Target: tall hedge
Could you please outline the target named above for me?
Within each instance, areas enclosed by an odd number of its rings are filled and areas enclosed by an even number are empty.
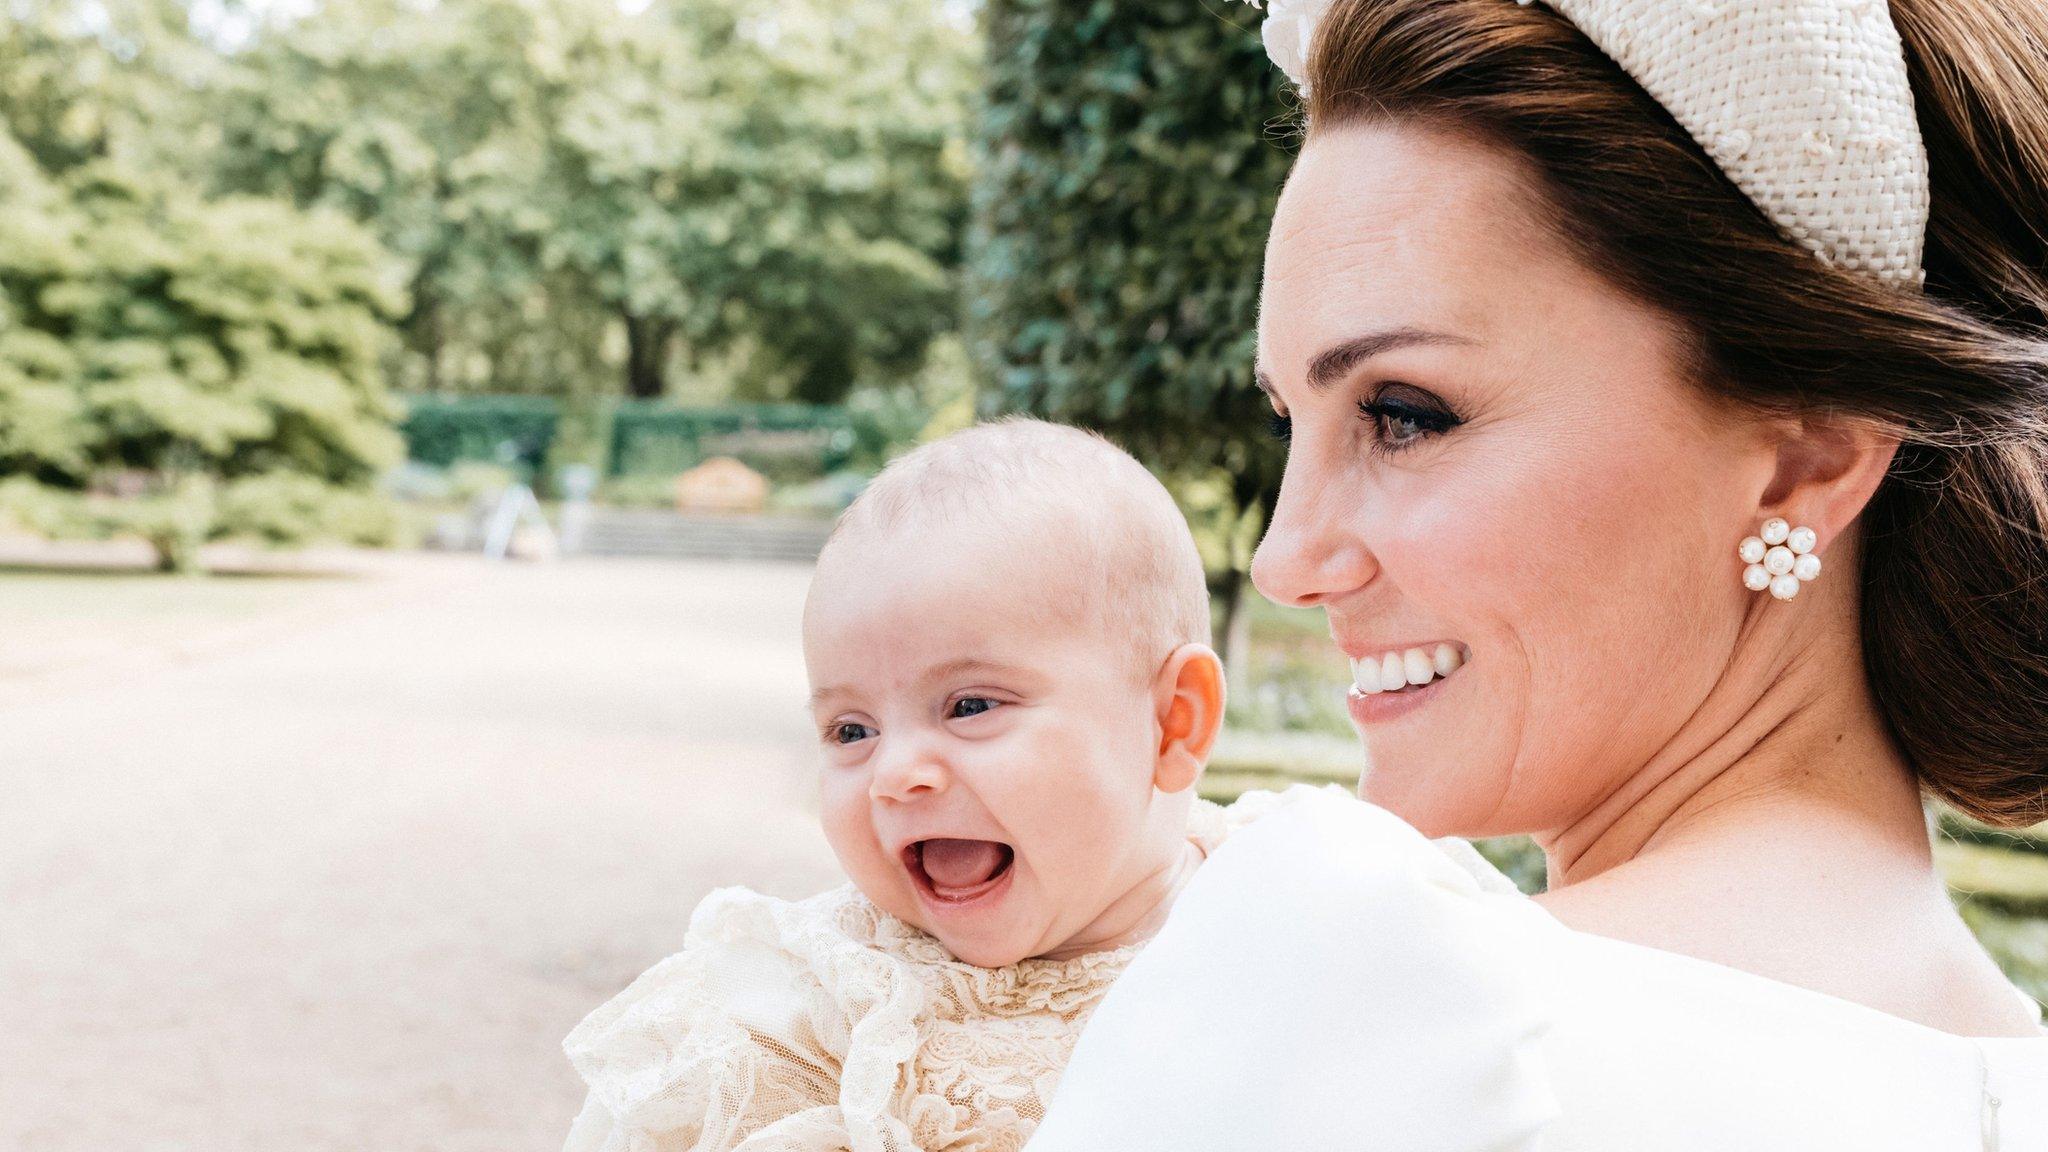
[[[1267,62],[1257,34],[1258,11],[1224,0],[1136,3],[1101,0],[991,0],[986,10],[987,78],[970,255],[968,323],[977,360],[984,372],[983,413],[1028,412],[1102,429],[1170,480],[1189,504],[1224,503],[1225,542],[1206,541],[1218,591],[1233,601],[1256,529],[1277,483],[1281,453],[1266,435],[1266,407],[1252,384],[1255,314],[1267,224],[1292,154],[1279,73]]]

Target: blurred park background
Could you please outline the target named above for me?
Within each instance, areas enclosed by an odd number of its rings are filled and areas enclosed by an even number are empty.
[[[835,880],[810,808],[811,753],[796,627],[809,562],[836,514],[891,454],[989,415],[1025,411],[1102,429],[1154,467],[1180,498],[1204,548],[1233,687],[1229,735],[1206,782],[1209,793],[1356,774],[1338,659],[1316,617],[1263,602],[1244,576],[1280,468],[1249,375],[1263,229],[1290,157],[1289,107],[1243,4],[1025,0],[0,0],[0,1146],[12,1149],[536,1149],[557,1147],[581,1094],[556,1045],[578,1017],[679,943],[690,906],[712,885],[739,882],[794,896]],[[1964,914],[2023,987],[2048,998],[2048,829],[1999,835],[1939,813],[1941,858]],[[1532,888],[1542,865],[1525,842],[1484,847]]]

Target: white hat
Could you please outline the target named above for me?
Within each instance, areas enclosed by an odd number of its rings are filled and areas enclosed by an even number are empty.
[[[1544,0],[1621,66],[1676,119],[1788,238],[1835,266],[1908,287],[1919,286],[1930,197],[1927,158],[1915,115],[1903,48],[1885,0]],[[1274,0],[1262,31],[1269,55],[1303,89],[1313,30],[1334,0]]]

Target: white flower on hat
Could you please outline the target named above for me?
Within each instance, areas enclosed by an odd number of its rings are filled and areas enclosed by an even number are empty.
[[[1335,0],[1271,0],[1261,31],[1264,46],[1270,59],[1299,87],[1306,91],[1307,64],[1314,31]],[[1245,0],[1254,8],[1267,7],[1261,0]]]

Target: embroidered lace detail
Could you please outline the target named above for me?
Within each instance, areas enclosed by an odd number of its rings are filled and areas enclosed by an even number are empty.
[[[710,893],[694,913],[682,952],[659,963],[578,1025],[564,1047],[591,1090],[564,1152],[1016,1152],[1038,1127],[1085,1021],[1141,945],[1057,960],[1031,959],[995,970],[959,962],[934,938],[883,911],[848,885],[801,901],[784,901],[735,887]],[[1236,828],[1279,804],[1276,793],[1250,793],[1226,810],[1202,801],[1191,818],[1190,839],[1207,853]]]

